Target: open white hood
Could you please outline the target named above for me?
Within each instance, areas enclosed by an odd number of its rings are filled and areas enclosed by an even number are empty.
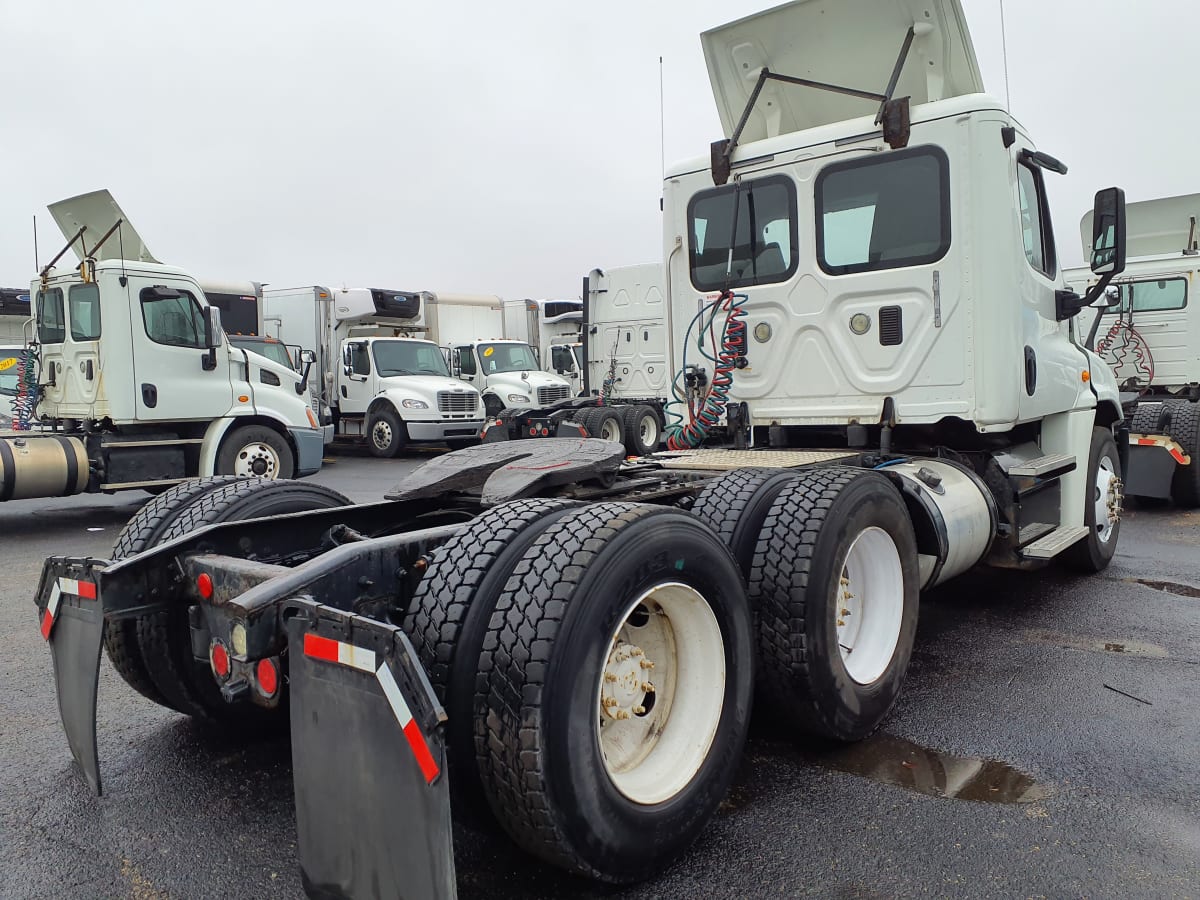
[[[87,226],[81,240],[89,252],[117,221],[124,220],[118,233],[114,233],[94,255],[97,260],[115,259],[159,263],[149,251],[141,237],[109,192],[102,189],[53,203],[48,208],[67,241],[73,238],[81,226]],[[84,251],[77,240],[73,248],[80,260],[84,259]]]
[[[982,80],[966,21],[959,0],[798,0],[702,33],[701,40],[725,136],[731,137],[764,67],[775,73],[884,95],[909,29],[915,27],[915,35],[893,97],[910,97],[912,105],[984,91]],[[880,102],[803,86],[767,81],[739,142],[743,143],[876,113]]]
[[[1131,203],[1126,206],[1127,257],[1138,257],[1182,254],[1183,250],[1194,248],[1200,239],[1200,194],[1192,194]],[[1080,235],[1085,260],[1090,259],[1093,222],[1093,211],[1088,211],[1080,222]],[[1192,227],[1193,217],[1196,222],[1194,231]]]

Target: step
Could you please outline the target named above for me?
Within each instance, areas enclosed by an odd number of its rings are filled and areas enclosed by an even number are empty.
[[[1062,526],[1026,546],[1021,548],[1019,552],[1023,558],[1034,559],[1052,559],[1087,536],[1089,532],[1088,526]]]
[[[1009,468],[1007,472],[1008,476],[1048,478],[1057,477],[1072,471],[1076,468],[1076,456],[1065,454],[1048,454],[1018,464]]]

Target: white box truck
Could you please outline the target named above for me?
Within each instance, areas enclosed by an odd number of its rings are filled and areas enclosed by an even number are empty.
[[[1128,252],[1132,258],[1124,273],[1107,288],[1108,304],[1078,319],[1078,340],[1106,360],[1118,379],[1130,431],[1126,492],[1136,496],[1173,500],[1179,507],[1200,508],[1200,308],[1192,295],[1200,277],[1200,193],[1131,203],[1127,208]],[[1087,267],[1067,271],[1067,282],[1078,291],[1087,291],[1097,280]],[[1085,254],[1091,255],[1092,214],[1089,210],[1080,221],[1081,239]]]
[[[506,409],[548,404],[571,397],[578,392],[569,379],[544,370],[537,346],[550,347],[560,335],[578,334],[579,309],[562,310],[532,301],[504,301],[497,296],[439,293],[427,294],[426,319],[429,336],[445,349],[452,374],[478,389],[482,395],[487,415],[494,418]]]
[[[852,742],[875,732],[901,694],[918,624],[919,594],[981,564],[1036,570],[1055,559],[1094,574],[1113,559],[1121,529],[1121,410],[1115,378],[1103,361],[1071,340],[1070,322],[1124,266],[1124,198],[1116,187],[1097,193],[1089,268],[1102,278],[1083,296],[1066,289],[1047,217],[1046,179],[1064,170],[984,88],[958,0],[791,2],[701,36],[725,136],[704,155],[668,169],[664,189],[664,301],[669,370],[692,375],[673,441],[694,447],[627,464],[621,444],[583,438],[489,444],[442,456],[409,475],[379,503],[345,506],[340,497],[313,498],[309,511],[235,522],[247,494],[265,503],[287,485],[216,486],[204,497],[175,497],[170,514],[186,516],[195,503],[231,511],[225,523],[111,563],[63,556],[46,560],[36,606],[49,631],[67,742],[93,788],[99,790],[95,692],[101,630],[177,612],[172,639],[147,648],[162,689],[191,691],[194,711],[242,729],[249,716],[290,708],[299,866],[321,895],[453,897],[456,888],[451,808],[492,815],[515,843],[543,861],[589,878],[622,884],[660,875],[706,827],[737,773],[753,707],[803,737]],[[754,449],[712,445],[737,431]],[[712,358],[699,351],[700,330],[716,336]]]
[[[409,443],[447,443],[453,450],[476,442],[484,420],[484,409],[477,389],[450,375],[438,344],[428,337],[430,330],[425,321],[425,295],[397,290],[310,286],[264,291],[265,327],[271,336],[314,353],[316,374],[309,382],[314,402],[330,440],[336,437],[364,441],[372,455],[395,458]]]
[[[220,311],[209,303],[201,282],[183,270],[156,261],[108,191],[97,191],[51,205],[49,210],[69,242],[32,283],[33,324],[25,351],[31,364],[7,363],[21,371],[14,389],[28,404],[14,416],[14,430],[0,438],[0,500],[139,488],[159,492],[189,478],[221,474],[289,478],[316,473],[322,461],[322,432],[306,401],[302,377],[297,372],[231,346],[222,329]],[[56,275],[54,264],[74,249],[80,264]]]

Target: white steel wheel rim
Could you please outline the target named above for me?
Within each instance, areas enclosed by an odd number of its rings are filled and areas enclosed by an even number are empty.
[[[688,585],[672,582],[654,586],[627,607],[609,643],[596,691],[599,748],[606,773],[619,792],[633,802],[647,806],[671,799],[688,785],[706,760],[721,721],[726,680],[724,644],[718,620],[704,596]]]
[[[372,428],[371,433],[372,439],[376,447],[380,449],[387,449],[391,444],[393,437],[392,427],[387,421],[382,419],[376,421]]]
[[[601,424],[600,431],[600,437],[605,440],[613,442],[620,442],[620,428],[619,421],[614,417],[610,417],[605,418]]]
[[[837,639],[843,664],[849,676],[858,684],[869,685],[878,680],[890,665],[898,645],[903,616],[905,595],[903,572],[899,552],[891,536],[881,528],[873,526],[865,529],[855,538],[848,551],[836,591],[834,614]]]
[[[1115,471],[1114,463],[1107,455],[1099,460],[1094,488],[1094,525],[1098,540],[1106,545],[1112,537],[1121,515],[1123,494],[1121,480]]]
[[[652,449],[656,448],[659,440],[658,423],[656,417],[652,414],[647,413],[640,418],[639,423],[639,431],[642,442],[645,446]]]
[[[280,463],[278,455],[274,449],[264,442],[253,442],[244,446],[239,452],[236,458],[234,468],[234,474],[238,476],[254,476],[273,479],[277,476]]]

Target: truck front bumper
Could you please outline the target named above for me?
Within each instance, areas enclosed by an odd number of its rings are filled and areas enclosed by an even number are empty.
[[[326,440],[324,429],[292,428],[289,431],[296,449],[296,459],[295,478],[303,477],[316,473],[321,468]]]
[[[431,422],[405,421],[409,439],[413,441],[440,441],[478,437],[485,423],[483,419],[476,420],[440,421]]]

